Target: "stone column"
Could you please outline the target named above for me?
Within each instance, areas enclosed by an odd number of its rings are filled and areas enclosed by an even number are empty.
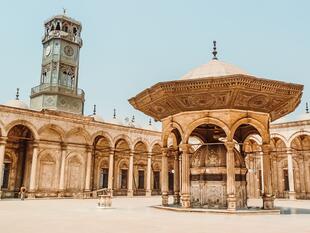
[[[264,176],[263,174],[264,185],[263,204],[263,208],[266,209],[274,209],[274,197],[272,193],[272,189],[271,170],[271,163],[270,148],[270,144],[265,143],[262,145],[263,157],[263,164]]]
[[[252,155],[249,155],[249,167],[251,170],[251,172],[249,174],[249,182],[247,186],[250,188],[248,188],[249,190],[249,198],[255,198],[256,193],[255,186],[256,188],[255,181],[255,176],[256,168],[254,166],[254,159]]]
[[[151,153],[148,153],[147,162],[147,179],[146,192],[146,196],[150,197],[152,193],[151,186],[151,181],[152,165],[151,167],[152,160]]]
[[[179,153],[178,151],[174,151],[174,204],[180,204],[180,181],[179,176],[180,178],[179,167]]]
[[[111,195],[113,192],[113,182],[114,166],[114,151],[115,153],[114,149],[111,149],[109,155],[109,163],[108,180],[108,189],[111,190]]]
[[[273,156],[272,161],[272,171],[273,175],[272,173],[273,181],[272,179],[273,187],[273,194],[276,196],[278,192],[278,175],[277,170],[278,172],[277,165],[277,157],[276,152]]]
[[[291,149],[288,149],[287,152],[288,169],[289,186],[289,199],[293,200],[297,199],[295,197],[296,192],[295,194],[294,174],[293,169],[292,151]]]
[[[303,156],[302,154],[301,156],[298,160],[299,171],[300,183],[300,188],[301,192],[299,196],[299,198],[304,199],[305,199],[306,195],[305,177],[304,160],[302,156]]]
[[[60,175],[59,186],[59,190],[58,197],[62,197],[64,196],[65,184],[65,166],[67,151],[67,145],[63,143],[62,145],[61,143],[61,160]]]
[[[168,204],[168,156],[168,148],[162,148],[162,169],[161,173],[162,183],[161,181],[162,189],[161,187],[162,195],[162,204],[163,206],[167,206]]]
[[[35,198],[35,192],[34,194],[36,187],[36,175],[37,167],[38,149],[38,144],[39,143],[35,142],[33,144],[33,151],[31,167],[30,180],[29,191],[28,198]]]
[[[87,156],[87,162],[86,166],[87,166],[86,172],[85,185],[85,191],[90,191],[91,175],[92,156],[92,150],[91,146],[89,146],[86,148]]]
[[[182,207],[187,208],[188,208],[191,206],[190,195],[190,153],[189,148],[190,150],[190,145],[188,144],[181,144],[180,147],[182,150],[182,186],[181,195]]]
[[[264,191],[264,167],[263,163],[264,165],[263,160],[263,152],[259,152],[261,169],[261,187],[262,187],[261,191],[261,195],[263,195]]]
[[[133,184],[134,172],[133,174],[134,170],[134,154],[131,150],[130,155],[129,162],[128,181],[128,185],[127,196],[133,197]]]
[[[227,151],[226,156],[226,160],[227,180],[227,209],[230,210],[236,210],[236,205],[235,178],[235,164],[234,151],[235,143],[231,141],[229,141],[225,143],[225,144]]]
[[[4,162],[5,152],[6,138],[2,138],[4,137],[0,138],[0,200],[2,197],[2,188],[3,182]]]

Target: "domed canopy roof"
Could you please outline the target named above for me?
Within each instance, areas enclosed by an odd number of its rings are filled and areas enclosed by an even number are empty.
[[[24,102],[18,99],[15,99],[11,100],[4,104],[5,105],[11,107],[25,109],[29,109],[29,106]]]
[[[215,77],[231,75],[236,75],[241,74],[248,75],[248,73],[240,68],[235,66],[216,59],[212,60],[206,64],[200,66],[190,71],[180,79],[182,80],[193,79],[206,78],[211,77]]]

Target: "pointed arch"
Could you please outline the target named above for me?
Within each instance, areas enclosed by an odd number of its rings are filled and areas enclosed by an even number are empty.
[[[100,131],[98,131],[93,134],[92,135],[90,140],[92,143],[93,144],[95,142],[96,138],[101,136],[102,137],[106,138],[109,145],[109,147],[113,147],[114,146],[113,143],[113,139],[111,135],[109,133],[102,130]]]
[[[290,146],[292,146],[292,143],[294,139],[298,137],[303,135],[310,136],[310,132],[308,131],[301,130],[303,131],[299,131],[294,133],[289,137],[288,144]]]

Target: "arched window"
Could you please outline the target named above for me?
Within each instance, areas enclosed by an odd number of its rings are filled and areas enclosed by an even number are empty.
[[[75,27],[73,27],[73,31],[74,35],[77,35],[77,28]]]
[[[68,26],[66,25],[63,26],[63,31],[66,32],[68,32]]]
[[[60,22],[57,22],[56,29],[56,30],[60,30],[61,29],[60,26]]]

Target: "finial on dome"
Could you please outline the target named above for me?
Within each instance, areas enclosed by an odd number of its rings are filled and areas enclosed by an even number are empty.
[[[216,41],[213,41],[213,53],[212,51],[213,56],[213,60],[218,60],[217,55]]]
[[[96,115],[96,104],[94,104],[93,107],[93,115]]]
[[[113,119],[116,119],[116,109],[114,107],[113,112]]]
[[[151,127],[152,124],[151,117],[149,120],[149,124]]]
[[[67,11],[64,7],[63,9],[63,15],[66,15],[66,11]]]
[[[16,100],[19,100],[19,88],[17,88],[16,91]]]
[[[134,123],[135,121],[135,116],[133,114],[131,122]]]
[[[306,102],[306,112],[308,115],[309,111],[308,102]]]

